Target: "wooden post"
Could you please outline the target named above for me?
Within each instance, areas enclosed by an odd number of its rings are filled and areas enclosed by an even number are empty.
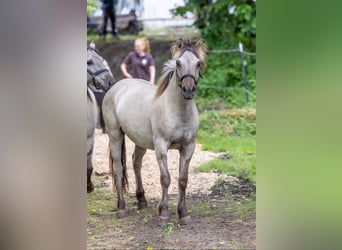
[[[242,68],[242,72],[244,84],[245,93],[247,102],[249,102],[248,85],[246,74],[245,66],[244,62],[244,58],[243,45],[240,41],[239,43],[239,49],[241,60]]]

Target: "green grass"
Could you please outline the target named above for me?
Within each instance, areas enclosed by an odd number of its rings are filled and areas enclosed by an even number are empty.
[[[244,215],[244,213],[252,212],[256,210],[256,202],[254,199],[250,198],[249,198],[242,202],[235,202],[237,201],[231,202],[229,206],[227,206],[226,211],[230,213],[241,213],[240,217],[243,217]],[[242,219],[244,218],[240,218]]]
[[[130,34],[118,34],[119,40],[115,38],[113,38],[111,34],[107,34],[106,37],[106,42],[131,41],[132,41],[140,37],[146,37],[150,39],[156,39],[164,41],[172,41],[178,39],[165,29],[165,32],[162,30],[141,31],[140,31],[138,35]],[[87,36],[87,40],[89,41],[94,40],[95,42],[100,41],[102,41],[99,34],[93,33],[88,33]],[[166,34],[164,35],[160,35],[161,33],[165,33]]]
[[[199,171],[208,172],[206,171],[216,170],[228,175],[230,175],[250,180],[255,186],[256,182],[256,152],[255,137],[248,137],[244,138],[234,136],[229,138],[219,138],[215,140],[206,138],[198,141],[204,145],[202,149],[206,150],[226,152],[223,159],[216,159],[204,164],[200,165],[197,169]]]
[[[115,38],[113,38],[111,34],[107,34],[106,37],[106,42],[119,41],[123,41],[130,40],[128,41],[134,40],[139,37],[141,36],[139,35],[119,35],[119,40]],[[89,33],[87,36],[87,40],[90,41],[92,40],[97,41],[103,41],[100,39],[100,35],[92,33]]]
[[[210,171],[215,170],[230,175],[250,180],[255,186],[256,182],[256,112],[254,108],[230,109],[216,103],[212,107],[208,103],[200,108],[200,128],[198,133],[197,142],[203,145],[202,148],[206,150],[225,153],[223,158],[216,159],[205,164],[200,165],[197,169],[199,171]]]

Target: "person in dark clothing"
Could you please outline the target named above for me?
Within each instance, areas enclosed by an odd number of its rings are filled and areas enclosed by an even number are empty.
[[[154,84],[155,78],[155,65],[154,60],[150,52],[150,48],[149,41],[145,38],[139,38],[135,40],[134,47],[134,51],[130,52],[124,60],[120,67],[123,74],[126,78],[136,78],[143,79],[150,82],[150,83]],[[127,69],[128,64],[131,67],[131,71],[128,73]]]
[[[111,25],[111,32],[113,37],[117,37],[116,28],[116,23],[115,5],[117,4],[117,0],[104,0],[102,1],[103,19],[102,34],[101,34],[104,40],[106,38],[107,30],[107,25],[108,19],[110,19]]]

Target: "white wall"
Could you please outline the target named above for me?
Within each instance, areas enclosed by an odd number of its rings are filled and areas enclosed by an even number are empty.
[[[143,20],[145,30],[146,29],[155,29],[172,26],[181,26],[192,25],[194,21],[193,16],[190,12],[188,16],[191,19],[185,19],[178,17],[173,18],[169,10],[178,6],[184,6],[184,0],[140,0],[143,7],[141,19]],[[150,20],[152,19],[170,19],[168,20]]]

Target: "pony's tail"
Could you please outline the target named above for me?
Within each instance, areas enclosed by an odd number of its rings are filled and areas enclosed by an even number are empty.
[[[127,192],[128,190],[128,180],[127,175],[126,158],[126,153],[125,138],[125,134],[123,134],[122,146],[121,155],[121,161],[123,168],[122,184],[123,186],[124,191]]]
[[[121,161],[123,169],[122,181],[122,185],[124,192],[127,192],[128,190],[128,179],[127,175],[126,158],[126,151],[125,140],[125,136],[124,134],[122,142],[121,157]],[[109,152],[109,173],[112,178],[113,188],[114,193],[116,189],[116,181],[114,173],[113,164],[113,160],[110,149]]]

